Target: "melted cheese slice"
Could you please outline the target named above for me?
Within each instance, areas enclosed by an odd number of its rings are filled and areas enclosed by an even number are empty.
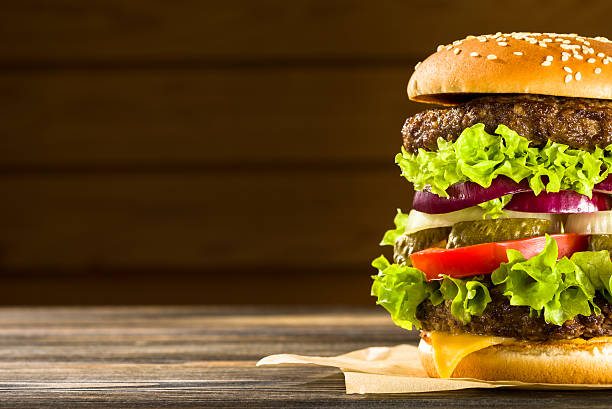
[[[433,351],[435,367],[438,373],[441,378],[449,378],[459,363],[468,355],[474,352],[484,349],[488,347],[505,343],[514,343],[518,341],[511,338],[465,334],[456,335],[452,335],[446,332],[433,331],[429,334]],[[586,344],[603,342],[612,343],[612,337],[596,337],[587,340],[583,339],[557,340],[552,343]]]
[[[437,372],[441,378],[449,378],[462,359],[473,352],[511,340],[510,338],[464,334],[456,335],[452,335],[444,332],[434,331],[430,333],[431,344],[433,348],[434,361]]]

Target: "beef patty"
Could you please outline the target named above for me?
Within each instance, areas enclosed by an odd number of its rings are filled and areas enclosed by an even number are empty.
[[[599,293],[595,299],[595,303],[601,308],[602,313],[598,315],[583,316],[579,315],[560,326],[545,323],[543,315],[539,317],[530,316],[528,307],[511,306],[507,297],[503,295],[500,286],[492,286],[491,281],[487,279],[482,282],[489,287],[492,300],[488,305],[481,316],[473,316],[471,322],[465,325],[453,316],[450,311],[451,301],[447,301],[434,307],[428,299],[417,308],[417,317],[421,323],[423,331],[444,331],[453,334],[466,333],[507,337],[536,341],[612,336],[612,307]]]
[[[457,139],[463,130],[478,123],[483,123],[487,132],[492,133],[502,123],[522,136],[533,141],[532,146],[543,146],[549,139],[555,142],[566,144],[573,148],[587,150],[592,150],[597,146],[602,148],[612,144],[612,101],[591,99],[530,95],[521,95],[501,94],[499,95],[482,97],[460,105],[449,108],[433,109],[421,112],[407,119],[402,131],[404,148],[409,152],[416,153],[419,148],[432,151],[436,150],[438,137],[453,141]]]

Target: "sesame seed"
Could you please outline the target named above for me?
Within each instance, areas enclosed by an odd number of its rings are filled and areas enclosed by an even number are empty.
[[[594,58],[590,58],[586,61],[589,63],[595,63],[596,61],[596,59]]]
[[[450,50],[454,47],[452,45],[448,45],[446,48],[448,50]]]
[[[498,45],[501,46],[507,46],[508,44],[509,43],[505,42],[501,41],[503,42],[498,42]]]
[[[601,58],[605,57],[605,54],[601,52],[596,55]]]
[[[515,55],[522,56],[523,54],[523,52],[517,51],[512,53]]]
[[[573,78],[571,74],[569,74],[565,76],[565,83],[569,83]]]
[[[480,42],[486,42],[487,40],[487,38],[483,36],[478,36],[480,37],[477,37]]]
[[[487,55],[487,59],[489,60],[493,60],[497,59],[497,56],[493,54],[489,54],[491,55]]]
[[[541,41],[546,42],[548,42],[549,43],[553,41],[552,39],[546,38]]]
[[[573,57],[577,59],[583,60],[583,56],[579,54],[574,54]]]
[[[546,59],[546,61],[552,61],[554,60],[553,56],[547,56]]]
[[[567,72],[570,73],[574,72],[568,67],[566,66],[562,68]]]
[[[478,57],[479,55],[479,53],[477,52],[471,52],[470,55],[472,57]]]
[[[608,59],[604,59],[603,62],[604,65],[609,64],[609,60]]]
[[[421,62],[419,62],[415,65],[414,69],[415,67],[415,71],[421,64]]]
[[[541,42],[538,42],[538,45],[542,47],[547,47],[547,44],[543,42],[539,41]]]
[[[563,44],[569,44],[572,42],[569,40],[565,39],[564,41],[563,39]]]
[[[455,55],[458,55],[461,51],[460,49],[456,48],[455,48],[453,52],[454,52]]]
[[[582,76],[580,72],[578,72],[575,74],[575,78],[577,81],[581,80]]]
[[[563,55],[561,59],[563,60],[561,61],[568,61],[569,57],[569,55]]]
[[[597,67],[599,68],[595,68],[594,73],[596,74],[600,74],[602,70],[600,69],[602,68]]]
[[[444,45],[438,45],[437,50],[437,52],[439,52],[443,50],[444,49]]]
[[[551,66],[551,62],[549,61],[545,61],[540,64],[543,66]]]

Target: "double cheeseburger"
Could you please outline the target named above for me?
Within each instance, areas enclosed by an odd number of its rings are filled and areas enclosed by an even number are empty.
[[[372,263],[379,272],[373,278],[372,293],[400,327],[420,329],[419,355],[429,376],[554,383],[612,383],[612,210],[612,42],[602,37],[590,38],[572,34],[536,33],[498,33],[494,35],[472,36],[443,46],[416,67],[407,87],[410,100],[439,105],[408,118],[403,128],[403,146],[396,159],[403,176],[416,188],[410,213],[397,212],[394,229],[386,231],[381,244],[394,246],[393,262],[381,256]]]

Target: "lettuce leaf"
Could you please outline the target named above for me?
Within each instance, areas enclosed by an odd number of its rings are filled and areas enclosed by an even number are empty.
[[[544,309],[544,317],[546,322],[553,323],[557,325],[561,325],[566,321],[580,314],[586,316],[591,315],[591,304],[596,314],[600,314],[601,310],[593,301],[595,293],[594,287],[582,270],[578,268],[568,258],[563,258],[557,262],[555,268],[563,279],[560,289],[555,294],[552,300],[547,303]]]
[[[397,213],[394,219],[395,229],[391,229],[385,232],[383,237],[379,245],[382,246],[389,245],[393,246],[398,236],[402,235],[405,231],[406,225],[408,218],[408,214],[402,213],[401,209],[397,208]]]
[[[569,148],[567,145],[549,142],[542,148],[529,147],[529,141],[504,125],[499,125],[494,134],[486,133],[483,124],[477,124],[469,128],[466,128],[454,143],[438,138],[438,150],[434,152],[419,149],[417,154],[410,154],[402,148],[402,152],[396,155],[395,161],[401,169],[403,176],[414,184],[415,190],[428,189],[440,196],[447,197],[446,189],[454,184],[466,181],[472,181],[484,187],[489,187],[493,179],[500,175],[505,175],[517,182],[526,179],[537,196],[541,191],[556,192],[563,190],[572,190],[591,197],[593,186],[606,178],[612,165],[612,144],[604,149],[597,148],[592,152]]]
[[[526,261],[517,250],[507,250],[508,263],[503,263],[492,273],[491,278],[494,285],[502,285],[503,294],[509,298],[511,306],[529,306],[531,311],[540,315],[543,311],[545,322],[560,325],[579,314],[587,316],[591,315],[593,310],[598,315],[601,311],[594,301],[596,287],[591,278],[591,274],[600,274],[592,270],[592,266],[600,267],[601,257],[600,252],[587,252],[575,253],[572,257],[580,261],[585,267],[590,269],[588,274],[574,261],[565,257],[557,261],[558,253],[557,242],[546,234],[546,242],[544,250],[539,254]],[[612,272],[612,263],[608,257],[608,262]],[[602,283],[600,287],[605,288]]]
[[[558,249],[556,241],[547,235],[544,250],[527,261],[517,250],[507,250],[508,262],[502,264],[491,274],[491,280],[495,286],[501,286],[502,292],[509,300],[511,305],[529,307],[532,315],[542,316],[546,322],[559,326],[578,315],[600,314],[602,310],[593,302],[598,291],[612,304],[612,263],[608,251],[588,251],[574,253],[571,258],[565,257],[557,261]],[[464,324],[471,322],[472,317],[482,315],[491,300],[489,289],[476,278],[457,279],[444,275],[442,280],[429,282],[421,271],[413,267],[389,263],[384,256],[380,256],[371,264],[380,271],[378,275],[372,276],[373,282],[371,294],[378,299],[377,303],[388,310],[396,324],[407,329],[420,328],[421,324],[416,317],[417,307],[427,299],[434,305],[449,301],[451,314]]]
[[[512,197],[512,195],[510,194],[479,204],[477,205],[486,211],[483,215],[483,219],[495,219],[505,217],[508,215],[502,209],[508,204]]]
[[[460,320],[464,325],[471,322],[471,316],[481,316],[487,304],[492,301],[488,289],[488,288],[478,281],[472,280],[467,281],[462,279],[458,279],[447,276],[444,276],[440,289],[442,295],[444,300],[452,300],[451,307],[451,314]]]
[[[446,301],[451,301],[451,313],[465,324],[470,322],[473,315],[481,315],[491,299],[488,288],[478,281],[458,279],[444,276],[442,281],[427,281],[424,273],[415,268],[396,264],[391,264],[383,255],[372,261],[372,266],[378,269],[378,275],[372,276],[374,280],[371,291],[371,295],[377,297],[377,304],[387,309],[396,325],[406,329],[421,328],[421,325],[416,316],[417,307],[428,298],[434,306]]]
[[[609,252],[605,250],[600,251],[591,251],[574,253],[570,259],[576,266],[584,272],[594,287],[594,289],[602,293],[608,302],[612,303],[612,263]]]
[[[503,285],[504,295],[508,297],[511,305],[520,306],[528,306],[535,310],[541,310],[554,296],[560,286],[561,278],[555,268],[558,250],[556,241],[547,236],[544,250],[539,254],[526,261],[518,250],[507,249],[508,263],[503,263],[492,273],[491,278],[494,285]]]
[[[436,283],[431,283],[427,281],[424,274],[419,269],[396,264],[390,264],[386,258],[382,255],[372,262],[372,266],[379,270],[378,275],[372,276],[374,281],[371,290],[371,295],[377,297],[377,304],[382,306],[389,311],[395,324],[406,329],[412,329],[413,324],[416,328],[422,327],[416,317],[416,310],[419,304],[424,301],[433,293],[438,293],[434,296],[439,303],[440,301],[439,292],[437,292]]]

